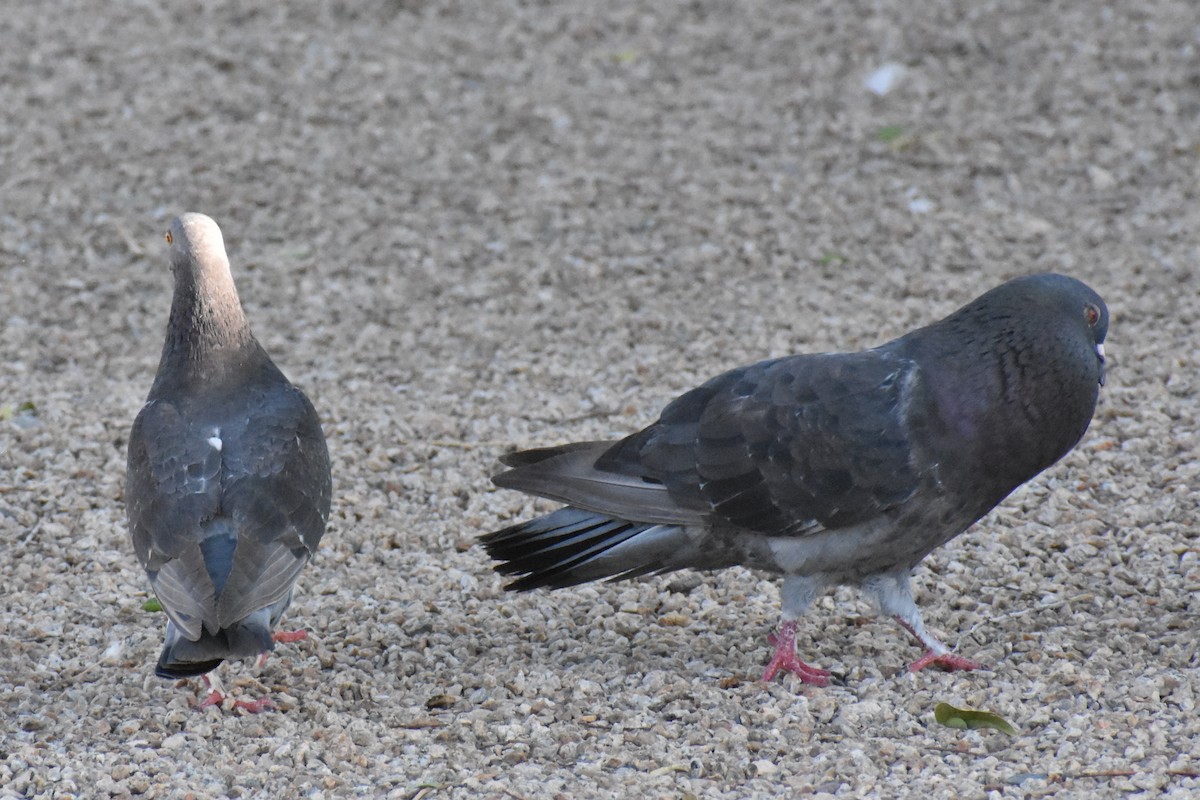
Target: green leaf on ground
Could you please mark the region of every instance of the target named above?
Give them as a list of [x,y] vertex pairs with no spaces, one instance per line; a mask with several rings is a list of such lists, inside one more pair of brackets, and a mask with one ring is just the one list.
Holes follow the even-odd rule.
[[7,403],[0,405],[0,420],[8,420],[18,415],[32,416],[36,416],[37,410],[35,403],[27,400],[14,407],[11,403]]
[[142,604],[142,610],[148,612],[162,612],[162,607],[157,598],[150,598]]
[[1016,735],[1016,730],[1009,722],[1000,716],[990,712],[971,709],[961,709],[946,703],[938,703],[934,710],[935,719],[942,725],[953,728],[966,729],[990,728],[1001,731],[1011,736]]
[[881,142],[890,143],[900,139],[905,133],[903,127],[898,125],[887,125],[880,128],[877,133],[877,137]]

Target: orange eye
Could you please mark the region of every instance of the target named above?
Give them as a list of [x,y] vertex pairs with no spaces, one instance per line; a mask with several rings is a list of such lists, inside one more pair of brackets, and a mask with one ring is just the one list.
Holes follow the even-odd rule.
[[173,244],[173,237],[170,231],[165,232],[165,239],[167,244],[169,245]]
[[1089,326],[1095,326],[1100,319],[1100,311],[1094,304],[1087,304],[1085,307],[1085,317]]

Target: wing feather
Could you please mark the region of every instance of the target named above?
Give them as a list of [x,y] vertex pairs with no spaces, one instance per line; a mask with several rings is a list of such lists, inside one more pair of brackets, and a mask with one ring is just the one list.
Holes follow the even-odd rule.
[[[256,389],[248,398],[234,398],[243,408],[190,406],[187,401],[152,400],[138,416],[131,434],[126,496],[134,548],[165,610],[187,639],[196,640],[202,623],[214,633],[288,597],[295,579],[319,543],[328,516],[331,496],[328,457],[316,413],[304,395],[286,382]],[[210,537],[234,537],[234,548],[211,546]]]
[[504,459],[513,468],[493,478],[497,485],[558,500],[582,509],[640,523],[687,524],[702,522],[719,527],[751,530],[775,536],[801,535],[853,525],[904,502],[916,490],[920,475],[910,419],[911,395],[923,390],[916,364],[883,349],[860,353],[792,356],[728,372],[685,394],[666,407],[655,424],[616,443],[589,442],[512,454]]

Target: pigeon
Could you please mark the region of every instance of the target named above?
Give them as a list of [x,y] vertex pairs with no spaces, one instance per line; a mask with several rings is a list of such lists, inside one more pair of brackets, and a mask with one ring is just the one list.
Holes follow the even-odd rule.
[[954,653],[926,629],[910,588],[910,572],[929,553],[967,529],[1018,487],[1060,459],[1081,439],[1092,419],[1105,373],[1106,303],[1077,279],[1056,274],[1038,274],[1008,280],[941,320],[866,351],[793,355],[728,371],[673,400],[652,425],[617,442],[583,442],[507,454],[495,485],[568,504],[552,513],[486,534],[480,540],[501,574],[516,576],[507,589],[563,588],[598,579],[618,580],[685,569],[710,570],[738,565],[782,575],[782,622],[769,641],[775,648],[763,680],[785,671],[812,685],[827,685],[830,673],[801,661],[796,652],[797,620],[825,590],[838,585],[857,586],[924,646],[926,653],[908,669],[975,670],[982,665]]
[[[306,632],[273,632],[290,602],[297,577],[318,546],[329,515],[332,491],[329,459],[320,421],[309,399],[286,379],[251,333],[233,281],[220,229],[210,217],[189,212],[173,220],[166,235],[174,279],[174,293],[160,364],[146,402],[134,422],[129,438],[125,499],[133,548],[169,621],[155,674],[169,679],[201,675],[210,691],[200,707],[223,703],[224,692],[213,670],[225,660],[257,656],[260,667],[276,642],[304,639]],[[235,706],[256,713],[272,704],[267,699],[235,701]]]

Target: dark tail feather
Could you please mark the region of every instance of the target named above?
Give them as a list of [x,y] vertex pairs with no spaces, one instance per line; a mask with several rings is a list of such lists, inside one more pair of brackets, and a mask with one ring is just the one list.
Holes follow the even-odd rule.
[[495,569],[502,574],[522,576],[505,587],[511,590],[523,591],[541,587],[561,588],[606,578],[614,580],[676,569],[686,565],[671,558],[690,545],[683,529],[679,526],[632,522],[568,507],[545,516],[487,534],[480,538],[489,555],[501,562]]
[[207,661],[180,661],[172,659],[164,648],[155,670],[155,674],[162,678],[175,679],[193,677],[206,674],[217,668],[222,663],[223,659],[218,659]]
[[228,628],[221,629],[215,635],[202,630],[200,638],[194,642],[184,638],[173,624],[169,624],[165,643],[156,667],[156,675],[165,678],[184,678],[206,674],[221,664],[223,660],[249,657],[273,650],[274,644],[272,633],[261,614],[256,614]]
[[500,463],[511,468],[517,468],[532,465],[563,454],[579,450],[590,450],[602,452],[612,443],[602,442],[579,442],[570,444],[517,451],[505,454],[499,458]]

